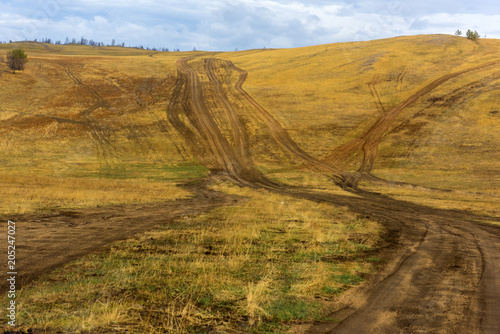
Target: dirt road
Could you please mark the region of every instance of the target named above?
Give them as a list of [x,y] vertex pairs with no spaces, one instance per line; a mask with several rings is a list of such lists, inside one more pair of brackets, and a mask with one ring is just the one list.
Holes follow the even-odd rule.
[[343,298],[330,316],[340,322],[312,326],[306,333],[498,333],[500,329],[500,265],[500,229],[478,223],[483,218],[457,211],[440,210],[368,194],[361,198],[348,199],[323,195],[309,195],[302,193],[302,197],[348,206],[355,211],[380,218],[392,235],[397,237],[397,247],[393,250],[391,263],[383,273],[376,274],[365,288]]
[[362,135],[335,149],[333,153],[327,158],[325,162],[333,164],[345,160],[350,156],[361,150],[363,151],[363,159],[360,167],[358,173],[368,173],[372,170],[377,154],[378,146],[382,138],[387,132],[391,126],[403,110],[411,106],[419,99],[446,82],[452,79],[469,72],[475,71],[500,64],[500,61],[494,61],[445,75],[435,80],[422,88],[398,105],[385,113]]
[[[385,255],[390,263],[383,272],[374,275],[364,289],[351,294],[346,294],[332,313],[332,317],[341,321],[310,326],[308,333],[459,333],[500,333],[500,229],[479,223],[482,219],[500,220],[496,217],[480,217],[465,212],[441,210],[391,199],[384,196],[356,190],[357,197],[332,195],[282,186],[268,181],[261,175],[256,179],[252,173],[238,173],[244,169],[233,167],[251,163],[251,158],[245,156],[247,151],[243,146],[237,154],[235,149],[228,149],[229,144],[217,127],[212,113],[206,103],[208,99],[216,101],[227,110],[229,123],[233,129],[234,145],[239,148],[245,141],[244,129],[228,99],[244,101],[267,127],[278,144],[312,169],[328,173],[336,182],[343,182],[341,173],[334,167],[328,167],[302,150],[288,135],[275,119],[247,93],[242,89],[247,73],[227,61],[208,59],[204,67],[197,65],[198,60],[185,59],[179,62],[179,75],[185,77],[179,84],[186,86],[178,91],[191,89],[174,109],[184,111],[192,124],[200,124],[192,128],[199,131],[199,137],[209,137],[212,154],[216,155],[221,169],[226,169],[228,175],[237,182],[265,188],[269,190],[311,200],[346,206],[357,212],[379,218],[384,223],[394,247]],[[495,64],[491,63],[454,73],[436,80],[387,114],[371,130],[356,141],[365,148],[365,167],[376,153],[376,146],[384,132],[399,113],[433,88],[454,77],[470,71]],[[228,85],[228,81],[214,74],[217,66],[233,69],[239,77],[233,88]],[[194,66],[199,71],[205,71],[208,80],[202,83]],[[247,166],[247,170],[255,170],[252,166]],[[232,166],[224,161],[232,161]]]
[[[206,152],[210,152],[209,157],[215,160],[215,169],[224,170],[236,181],[241,184],[250,186],[254,184],[259,184],[263,186],[273,186],[273,183],[268,180],[254,168],[249,156],[244,154],[245,150],[241,150],[241,144],[236,144],[240,149],[234,147],[223,135],[209,111],[204,99],[203,93],[198,75],[191,67],[187,65],[187,59],[181,59],[177,62],[178,68],[178,80],[176,86],[181,88],[176,90],[172,99],[175,103],[171,103],[169,107],[169,113],[182,113],[190,122],[194,130],[185,131],[188,125],[180,125],[177,121],[173,124],[178,130],[180,134],[184,136],[187,142],[194,144],[194,153],[200,153],[199,147],[206,147],[199,159],[206,162]],[[197,138],[202,138],[203,141],[193,143],[192,138],[188,138],[193,132],[197,133]],[[237,129],[235,138],[239,138],[239,142],[241,142],[241,138]],[[227,110],[230,115],[232,110]]]
[[[185,187],[194,192],[195,196],[191,198],[157,204],[116,206],[66,211],[50,214],[30,214],[11,217],[2,217],[1,221],[6,224],[8,219],[16,223],[16,268],[18,272],[16,287],[18,288],[48,272],[53,269],[70,262],[90,253],[101,251],[112,242],[129,238],[135,234],[172,221],[177,218],[198,215],[215,207],[234,203],[235,199],[220,193],[207,190],[203,182]],[[0,279],[0,292],[5,292],[7,288],[5,277],[6,273],[2,271]],[[1,238],[0,246],[7,250],[7,239]]]
[[[388,262],[382,272],[373,274],[363,288],[343,295],[332,310],[331,318],[338,320],[330,323],[312,324],[302,332],[316,333],[500,333],[500,229],[481,223],[482,219],[500,221],[499,217],[483,217],[465,212],[437,209],[389,198],[385,196],[346,187],[357,196],[337,195],[285,186],[271,181],[254,167],[249,151],[249,135],[241,113],[250,112],[268,130],[276,144],[294,156],[308,168],[324,173],[336,183],[346,185],[344,173],[336,167],[320,161],[301,149],[274,118],[242,88],[248,73],[226,60],[190,58],[177,61],[178,77],[167,112],[168,119],[198,159],[215,173],[220,171],[235,183],[311,200],[349,207],[353,211],[376,218],[385,225],[387,232],[385,238],[388,246],[381,255]],[[114,241],[183,215],[194,215],[218,205],[227,204],[234,200],[207,190],[203,183],[192,187],[196,194],[196,198],[157,205],[113,207],[60,213],[52,216],[28,216],[18,217],[24,240],[30,240],[29,244],[20,244],[19,270],[26,274],[21,279],[28,281],[51,269]],[[399,112],[429,90],[454,76],[475,69],[468,69],[438,79],[391,111],[370,130],[355,141],[356,145],[365,147],[366,169],[381,136]]]

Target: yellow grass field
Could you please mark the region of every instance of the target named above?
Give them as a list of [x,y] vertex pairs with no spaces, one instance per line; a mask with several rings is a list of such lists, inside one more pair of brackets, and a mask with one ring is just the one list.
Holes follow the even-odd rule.
[[[22,308],[19,318],[22,330],[65,331],[80,333],[130,332],[145,333],[285,333],[303,323],[335,322],[328,312],[344,295],[353,296],[384,268],[393,251],[419,249],[407,240],[421,232],[406,214],[426,214],[438,224],[461,216],[492,225],[499,225],[500,199],[500,40],[484,39],[474,42],[462,37],[443,35],[421,35],[351,43],[338,43],[291,49],[261,49],[232,52],[155,52],[130,48],[48,44],[28,42],[0,44],[0,61],[11,49],[22,48],[30,59],[25,70],[12,73],[3,60],[0,64],[0,154],[1,218],[46,217],[61,211],[141,204],[159,205],[168,201],[219,196],[225,205],[196,216],[193,210],[155,229],[112,244],[104,250],[78,259],[24,286],[19,294]],[[395,221],[402,222],[409,236],[390,228]],[[399,210],[395,218],[384,212],[387,207]]]
[[0,148],[2,159],[0,166],[1,184],[5,194],[0,209],[3,214],[23,213],[50,208],[92,206],[99,204],[151,202],[185,196],[187,191],[175,188],[175,180],[205,175],[203,167],[193,164],[188,153],[178,150],[175,136],[163,120],[169,90],[175,81],[175,54],[159,61],[143,51],[109,47],[102,51],[83,46],[66,47],[28,43],[17,45],[2,45],[1,49],[23,47],[29,55],[29,62],[25,71],[12,74],[3,64],[1,68],[0,117],[2,125]]
[[[288,131],[294,140],[306,151],[320,159],[325,159],[337,148],[365,131],[383,114],[406,99],[427,84],[445,75],[498,59],[500,44],[497,40],[482,40],[478,43],[454,36],[431,35],[393,38],[368,42],[331,44],[296,49],[243,51],[223,55],[250,73],[244,88],[267,109]],[[411,187],[391,188],[397,196],[404,195],[407,200],[423,197],[432,198],[432,205],[446,208],[463,209],[490,213],[499,211],[500,165],[499,98],[500,72],[497,66],[491,66],[450,79],[404,110],[381,141],[377,159],[372,173],[385,179],[460,192],[453,204],[434,195],[426,196]],[[359,168],[362,156],[360,152],[343,161],[334,162],[353,172]],[[376,191],[378,184],[370,184],[370,189]]]
[[[430,35],[353,43],[340,43],[293,49],[274,50],[270,49],[223,53],[185,53],[167,52],[155,53],[144,50],[110,47],[66,46],[26,43],[0,45],[0,54],[16,47],[24,48],[30,59],[26,70],[15,75],[11,74],[4,64],[1,68],[0,117],[2,128],[0,147],[2,158],[0,172],[10,174],[34,174],[49,177],[109,177],[159,179],[156,170],[182,164],[196,165],[196,159],[166,119],[165,112],[175,82],[176,72],[175,61],[181,57],[212,57],[226,59],[250,73],[244,87],[284,127],[301,148],[319,159],[326,159],[335,149],[366,130],[378,117],[430,82],[444,75],[498,59],[499,41],[486,39],[476,43],[456,36]],[[498,168],[500,135],[498,130],[498,100],[495,92],[499,78],[497,67],[492,66],[457,77],[443,84],[402,112],[380,144],[379,153],[373,173],[391,180],[438,188],[485,194],[496,201],[495,189],[499,188]],[[256,129],[253,149],[255,163],[266,171],[274,171],[297,163],[265,138],[266,134]],[[355,171],[361,162],[359,153],[343,161],[334,162],[343,168]]]

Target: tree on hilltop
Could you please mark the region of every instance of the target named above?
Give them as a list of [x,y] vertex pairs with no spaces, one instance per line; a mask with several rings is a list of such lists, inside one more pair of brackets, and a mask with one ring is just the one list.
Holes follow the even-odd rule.
[[24,70],[25,66],[28,61],[27,56],[24,51],[24,50],[20,49],[16,49],[7,53],[7,65],[12,69],[14,74],[16,70]]
[[480,37],[480,36],[477,31],[474,31],[474,32],[469,29],[466,33],[466,34],[467,39],[477,42],[477,41]]

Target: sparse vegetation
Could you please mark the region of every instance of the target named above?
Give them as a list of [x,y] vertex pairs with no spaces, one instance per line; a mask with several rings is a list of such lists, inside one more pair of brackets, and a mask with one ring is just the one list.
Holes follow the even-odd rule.
[[[219,182],[212,189],[248,199],[197,217],[186,216],[172,224],[113,245],[111,251],[88,256],[23,288],[18,299],[22,329],[34,328],[78,332],[106,331],[147,333],[164,332],[284,332],[288,325],[324,319],[325,309],[348,289],[363,285],[368,273],[384,264],[384,257],[372,251],[377,247],[382,227],[371,218],[332,205]],[[22,76],[4,75],[0,83],[0,157],[0,185],[3,194],[0,212],[3,216],[112,204],[158,202],[192,195],[176,186],[177,182],[205,177],[210,171],[201,165],[167,117],[176,79],[176,60],[197,53],[163,53],[153,56],[147,50],[73,44],[25,43],[0,44],[0,52],[21,47],[29,53],[31,62]],[[500,46],[496,40],[482,40],[480,47],[464,38],[436,35],[278,50],[251,50],[209,55],[227,60],[250,73],[244,87],[279,122],[298,146],[319,159],[326,160],[337,147],[357,137],[373,125],[380,116],[438,78],[463,69],[499,60]],[[375,176],[402,183],[397,185],[363,180],[359,186],[365,190],[432,207],[495,215],[498,211],[498,169],[500,138],[498,127],[498,66],[490,66],[450,79],[402,111],[381,142],[373,171]],[[304,165],[272,139],[268,130],[235,96],[228,94],[249,137],[251,158],[259,172],[276,183],[301,187],[320,194],[360,201],[360,193],[343,191],[325,175],[305,170]],[[225,110],[214,103],[210,110],[229,143],[233,144]],[[215,68],[226,92],[232,92],[239,75],[222,66]],[[345,171],[359,170],[362,152],[334,162]],[[206,64],[198,58],[190,63],[201,68]],[[200,75],[200,81],[207,86],[207,77]]]
[[[498,42],[482,40],[482,49],[479,53],[477,46],[466,39],[458,39],[452,36],[432,35],[419,37],[405,37],[357,44],[353,49],[340,44],[288,50],[274,50],[265,54],[246,51],[227,54],[227,58],[250,73],[244,88],[255,98],[287,129],[294,140],[306,151],[317,157],[326,158],[333,149],[359,135],[372,125],[381,104],[386,109],[396,105],[430,81],[464,67],[494,61],[499,58],[493,52],[500,52]],[[500,145],[500,138],[496,123],[492,123],[488,110],[495,110],[498,104],[493,88],[498,81],[494,66],[473,74],[461,76],[445,84],[402,114],[382,142],[373,173],[387,179],[445,189],[454,189],[460,192],[452,208],[481,211],[488,207],[489,212],[497,210],[499,179],[491,177],[490,173],[497,168],[498,157],[491,155],[496,145]],[[271,171],[273,177],[280,178],[288,174],[293,184],[300,184],[304,178],[298,172],[292,177],[294,160],[286,160],[286,156],[277,148],[273,148],[276,159],[270,159],[255,148],[255,160],[266,172]],[[344,168],[355,171],[360,167],[360,156],[354,156],[338,163]],[[450,201],[434,199],[433,206],[449,208]],[[479,165],[485,169],[471,178],[469,171]],[[481,86],[477,74],[492,84]],[[460,196],[473,192],[477,197],[473,200]],[[491,152],[484,155],[470,146]],[[371,184],[370,189],[377,192],[377,184]],[[306,59],[312,62],[306,66],[301,61]],[[288,162],[287,169],[283,168],[283,160]],[[312,109],[316,116],[309,117]],[[443,46],[447,46],[447,51],[443,54]],[[442,63],[443,57],[449,60]],[[339,94],[330,94],[333,90]],[[425,46],[425,52],[420,49]]]
[[322,319],[327,313],[329,302],[345,289],[359,285],[374,267],[373,261],[364,260],[377,245],[380,226],[369,218],[359,216],[345,209],[274,194],[242,188],[225,183],[214,185],[217,190],[249,198],[238,206],[220,208],[200,217],[186,217],[169,226],[114,245],[110,253],[88,257],[70,265],[45,278],[42,283],[24,289],[20,295],[20,323],[50,330],[93,331],[111,331],[116,330],[146,333],[195,332],[213,331],[218,333],[236,331],[263,333],[271,326],[276,330],[285,325],[300,321]]
[[0,207],[0,215],[11,215],[38,212],[48,212],[63,208],[74,208],[91,207],[105,204],[108,205],[126,203],[147,203],[178,199],[190,196],[189,192],[176,186],[168,181],[157,182],[149,182],[142,180],[120,180],[89,178],[51,177],[37,175],[33,173],[25,175],[5,173],[0,173],[0,186],[3,190],[3,195]]
[[[77,207],[136,202],[155,202],[187,195],[185,191],[174,186],[173,182],[205,176],[207,169],[195,162],[165,120],[165,109],[168,98],[168,91],[175,81],[172,68],[175,57],[163,59],[163,64],[141,59],[141,55],[148,56],[148,52],[134,49],[100,50],[81,45],[53,45],[70,54],[83,54],[87,52],[102,52],[101,58],[46,57],[43,53],[52,52],[38,44],[20,43],[13,46],[27,50],[34,66],[27,67],[23,76],[2,76],[0,122],[5,125],[0,144],[2,159],[0,166],[1,182],[4,195],[0,207],[1,214],[17,214],[64,207]],[[124,57],[118,62],[106,52]],[[116,82],[102,74],[108,73]],[[11,49],[13,44],[0,46]],[[89,66],[94,69],[90,70],[82,66]],[[33,100],[40,101],[36,103],[26,102]],[[130,56],[130,52],[135,52],[136,56]],[[74,190],[77,183],[80,190]],[[108,119],[113,114],[113,122]]]

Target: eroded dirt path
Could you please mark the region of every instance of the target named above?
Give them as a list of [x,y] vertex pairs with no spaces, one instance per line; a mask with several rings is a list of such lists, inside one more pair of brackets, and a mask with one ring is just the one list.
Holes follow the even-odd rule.
[[[16,286],[18,290],[29,282],[36,279],[45,273],[90,253],[101,251],[112,242],[129,238],[135,234],[146,231],[154,227],[171,222],[176,219],[200,214],[218,206],[233,204],[237,200],[216,192],[207,190],[203,182],[196,185],[185,186],[196,194],[193,198],[172,201],[156,204],[114,206],[98,208],[64,211],[52,214],[29,214],[12,217],[1,217],[3,224],[7,225],[7,220],[15,221],[16,225],[16,268],[18,272]],[[7,287],[5,277],[6,273],[2,272],[0,278],[0,292],[6,291]],[[7,250],[7,238],[1,238],[0,246]]]
[[500,292],[499,288],[500,280],[500,229],[479,223],[484,218],[458,211],[441,210],[395,200],[370,194],[360,198],[345,199],[329,195],[300,194],[307,198],[327,201],[335,204],[349,206],[352,210],[379,218],[393,235],[397,235],[396,247],[386,254],[391,259],[384,272],[375,274],[365,287],[341,298],[330,316],[339,321],[325,324],[312,325],[306,333],[497,333],[500,328]]
[[[234,180],[241,184],[248,185],[258,184],[264,186],[274,186],[271,182],[255,169],[250,158],[241,147],[241,138],[237,129],[235,138],[240,138],[236,148],[230,144],[227,138],[223,136],[205,102],[199,77],[195,70],[188,66],[188,59],[181,59],[177,62],[178,68],[178,78],[172,101],[169,106],[169,115],[175,115],[175,117],[169,116],[169,118],[175,118],[173,125],[192,147],[193,153],[200,153],[200,147],[205,147],[199,156],[200,160],[206,162],[207,166],[216,163],[212,168],[226,171]],[[179,113],[189,120],[189,124],[184,124],[179,119]],[[215,161],[207,161],[206,152],[211,152],[208,157]],[[227,102],[218,98],[227,108]],[[203,140],[194,141],[193,136]],[[227,109],[230,115],[233,110]]]
[[[455,333],[459,332],[476,333],[500,333],[500,229],[480,224],[481,219],[500,220],[496,217],[482,217],[464,212],[437,209],[392,199],[384,196],[356,190],[357,197],[328,194],[288,187],[266,181],[265,176],[260,174],[257,182],[250,174],[236,174],[242,169],[230,167],[226,171],[230,178],[239,183],[245,183],[255,187],[264,187],[271,191],[316,201],[346,206],[357,212],[378,218],[387,228],[388,243],[392,245],[383,255],[388,264],[383,272],[375,274],[363,288],[344,295],[332,311],[332,317],[339,321],[310,326],[307,333]],[[179,64],[179,76],[184,75],[187,82],[181,81],[183,86],[191,87],[195,94],[187,93],[185,100],[180,100],[177,109],[191,116],[190,124],[204,123],[211,124],[209,130],[202,126],[191,126],[200,132],[197,137],[208,137],[221,143],[212,143],[211,152],[221,161],[236,160],[238,164],[251,163],[251,158],[244,158],[228,149],[217,149],[218,145],[229,145],[216,124],[213,114],[204,102],[209,98],[219,102],[227,110],[229,122],[233,129],[235,147],[241,146],[244,136],[240,131],[244,129],[226,95],[234,94],[226,84],[224,89],[220,77],[214,74],[214,65],[229,67],[240,75],[234,88],[240,99],[246,101],[269,129],[278,143],[301,160],[311,169],[331,173],[341,178],[336,168],[328,168],[298,147],[274,118],[247,93],[241,88],[248,74],[227,61],[205,60],[208,65],[203,68],[209,80],[202,85],[195,69],[197,59],[192,66],[186,58]],[[351,145],[365,147],[367,166],[381,137],[401,111],[437,86],[454,77],[481,67],[476,67],[451,74],[435,81],[389,112],[368,132]],[[227,163],[219,163],[223,170]]]
[[[464,212],[437,209],[389,198],[382,195],[352,190],[356,196],[338,195],[284,186],[271,181],[254,167],[248,148],[248,134],[234,101],[238,100],[249,108],[269,130],[276,142],[313,170],[328,174],[337,183],[344,182],[341,170],[316,159],[301,149],[271,115],[242,88],[248,73],[225,60],[207,59],[182,59],[177,62],[178,75],[167,115],[169,121],[182,136],[198,159],[215,172],[223,172],[233,182],[319,202],[325,202],[348,207],[354,211],[377,218],[386,228],[386,247],[380,255],[388,262],[382,272],[373,274],[362,288],[343,295],[332,310],[331,317],[339,320],[330,323],[312,324],[303,331],[312,333],[500,333],[500,229],[479,223],[484,219],[500,221],[498,217],[483,217]],[[17,222],[19,230],[19,278],[25,283],[54,268],[111,243],[185,215],[195,215],[218,205],[230,204],[234,199],[206,190],[204,183],[191,188],[196,194],[195,198],[152,205],[123,206],[71,211],[46,216],[30,215],[8,218]],[[417,94],[395,109],[356,145],[377,143],[393,117],[405,107],[415,102]],[[232,131],[229,138],[222,132],[214,111],[215,107],[225,111],[225,126]],[[231,86],[222,73],[222,67],[228,68],[238,76],[235,85]],[[445,76],[420,91],[420,97],[435,86],[452,78]]]
[[300,148],[290,137],[286,131],[277,120],[243,89],[243,85],[248,75],[248,72],[235,66],[231,61],[224,61],[228,66],[240,74],[238,80],[234,86],[240,97],[249,104],[258,117],[266,124],[276,142],[279,143],[282,148],[291,153],[311,169],[325,173],[336,182],[340,184],[344,183],[344,178],[341,174],[340,170],[332,164],[327,164],[315,158]]
[[500,64],[500,61],[493,61],[446,75],[435,80],[422,88],[398,105],[385,113],[364,133],[360,136],[337,148],[333,152],[324,162],[335,164],[346,159],[350,156],[361,150],[363,151],[363,159],[358,172],[363,173],[369,173],[372,169],[377,155],[377,151],[380,141],[403,110],[411,106],[419,99],[446,82],[461,75],[488,67]]

